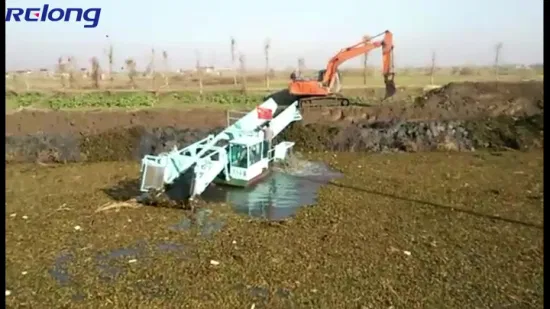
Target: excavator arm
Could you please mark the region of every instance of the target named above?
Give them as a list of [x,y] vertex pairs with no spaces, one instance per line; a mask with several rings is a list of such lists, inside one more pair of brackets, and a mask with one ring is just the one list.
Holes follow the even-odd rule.
[[[350,59],[367,53],[376,48],[382,48],[382,71],[386,88],[386,98],[391,96],[395,93],[396,89],[394,81],[393,60],[393,34],[387,30],[386,31],[373,37],[368,40],[364,40],[352,46],[343,49],[330,59],[327,66],[321,82],[323,86],[328,87],[332,82],[337,72],[338,67],[343,63]],[[372,39],[383,35],[383,39],[379,41],[372,41]]]

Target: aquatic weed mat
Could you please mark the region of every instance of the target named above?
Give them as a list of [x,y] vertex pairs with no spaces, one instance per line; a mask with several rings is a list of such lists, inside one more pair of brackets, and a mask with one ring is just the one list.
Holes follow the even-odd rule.
[[182,210],[142,206],[95,212],[104,204],[130,200],[133,188],[120,188],[117,195],[108,189],[125,182],[131,183],[138,175],[136,163],[120,162],[47,166],[29,165],[6,165],[6,284],[11,293],[6,299],[7,307],[58,308],[250,308],[334,308],[451,308],[478,307],[543,308],[543,151],[510,152],[383,154],[372,155],[331,153],[312,154],[310,159],[324,160],[344,173],[344,177],[321,189],[317,205],[305,208],[291,221],[269,223],[232,215],[225,204],[210,205],[212,220],[224,221],[224,226],[217,234],[202,233],[202,225],[193,220],[187,229],[171,229],[192,215]]

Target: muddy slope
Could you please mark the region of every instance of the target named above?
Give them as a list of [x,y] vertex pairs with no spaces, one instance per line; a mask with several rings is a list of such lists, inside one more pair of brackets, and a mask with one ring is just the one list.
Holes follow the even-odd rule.
[[373,152],[396,151],[430,151],[434,150],[457,151],[468,151],[485,148],[498,149],[513,149],[522,150],[535,147],[542,147],[544,126],[543,116],[539,114],[520,118],[502,116],[480,120],[423,121],[415,122],[396,121],[390,122],[378,122],[370,124],[352,125],[342,128],[329,126],[321,124],[295,125],[283,133],[281,137],[296,142],[296,149],[308,151],[352,151]]
[[411,101],[389,101],[385,103],[369,107],[333,108],[325,108],[319,112],[305,113],[306,123],[330,123],[339,122],[343,124],[356,123],[374,123],[380,121],[405,120],[412,121],[447,120],[462,120],[495,117],[500,115],[513,116],[532,116],[542,112],[544,104],[543,82],[504,83],[478,83],[466,82],[464,83],[451,83],[439,89],[433,90]]
[[[351,123],[372,124],[377,122],[397,120],[404,121],[455,120],[477,119],[502,115],[521,117],[535,115],[543,112],[543,82],[524,82],[520,83],[451,83],[440,89],[431,91],[424,96],[411,100],[399,98],[373,106],[357,106],[346,108],[324,108],[304,111],[304,124],[317,123],[347,125]],[[225,125],[226,117],[224,111],[208,109],[182,110],[154,109],[129,112],[119,111],[68,112],[64,111],[24,111],[6,115],[6,135],[20,135],[38,133],[74,133],[80,135],[86,135],[104,132],[117,128],[123,128],[142,126],[148,129],[169,126],[182,129],[208,129]]]
[[[505,149],[525,149],[535,147],[542,147],[543,135],[543,116],[539,115],[520,118],[500,117],[483,120],[406,122],[381,122],[369,125],[352,125],[347,127],[329,126],[321,124],[311,124],[307,125],[295,124],[277,138],[296,141],[296,149],[304,151],[361,151],[370,152],[393,151],[427,151],[431,150],[466,151],[482,148]],[[44,133],[22,136],[6,136],[6,162],[61,162],[138,160],[147,154],[155,154],[172,149],[174,145],[181,147],[196,141],[210,134],[219,132],[221,128],[210,130],[196,130],[168,127],[149,129],[141,126],[127,129],[116,129],[98,134],[86,136],[71,134],[48,134]]]

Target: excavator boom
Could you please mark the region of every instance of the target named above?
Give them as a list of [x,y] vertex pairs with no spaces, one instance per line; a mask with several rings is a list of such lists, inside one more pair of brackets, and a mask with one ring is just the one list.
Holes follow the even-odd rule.
[[[342,49],[330,59],[320,79],[316,81],[293,80],[289,86],[289,92],[294,95],[302,97],[325,97],[333,94],[333,84],[338,78],[338,67],[348,60],[367,53],[376,48],[382,48],[382,71],[385,83],[386,93],[385,99],[395,94],[396,90],[394,81],[393,48],[393,34],[387,30],[367,40],[364,40],[352,46]],[[372,40],[383,35],[383,39],[378,41]]]
[[[382,71],[384,76],[391,74],[393,74],[393,34],[387,30],[385,32],[373,37],[368,40],[364,40],[352,46],[343,49],[330,59],[327,65],[325,73],[322,82],[324,85],[328,85],[334,77],[337,72],[338,67],[343,63],[351,59],[369,52],[374,49],[382,47]],[[372,41],[372,39],[382,35],[384,35],[383,39],[379,41]]]

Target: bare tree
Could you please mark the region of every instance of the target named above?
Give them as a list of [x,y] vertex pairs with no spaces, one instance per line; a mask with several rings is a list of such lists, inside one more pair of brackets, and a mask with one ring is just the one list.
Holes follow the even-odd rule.
[[504,43],[500,42],[495,45],[495,64],[494,62],[495,77],[498,82],[499,79],[499,67],[500,55],[503,44]]
[[[368,60],[368,53],[366,52],[363,57],[363,83],[366,87],[367,84],[368,74],[368,68],[367,64]],[[364,35],[363,38],[363,40],[365,44],[369,42],[371,39],[372,38],[368,35]]]
[[168,54],[166,50],[165,49],[162,53],[164,70],[163,75],[164,81],[164,85],[165,87],[169,87],[169,76],[168,78],[169,69]]
[[91,72],[93,83],[94,88],[99,89],[100,85],[101,74],[101,70],[98,58],[97,57],[93,57],[91,60],[92,69]]
[[298,65],[296,77],[301,77],[303,73],[305,70],[305,60],[302,56],[301,58],[298,58]]
[[154,72],[155,68],[154,67],[154,59],[155,51],[153,47],[151,51],[151,56],[149,62],[146,67],[144,72],[142,73],[143,77],[150,76],[151,76],[152,72]]
[[196,69],[198,77],[199,85],[199,92],[202,96],[203,92],[203,77],[201,65],[201,55],[199,51],[195,51],[196,57]]
[[155,65],[156,53],[154,48],[152,48],[151,53],[150,68],[151,80],[151,84],[152,90],[155,90],[156,80],[156,69]]
[[65,88],[67,85],[67,64],[64,62],[63,57],[59,57],[57,62],[56,69],[60,77],[60,80],[62,88]]
[[135,89],[137,85],[135,79],[137,75],[137,67],[136,62],[132,59],[128,58],[130,59],[126,59],[125,64],[126,64],[126,68],[132,89]]
[[240,68],[240,72],[242,84],[242,92],[246,94],[247,92],[247,81],[246,62],[245,55],[241,53],[239,57]]
[[76,86],[76,71],[77,65],[76,60],[74,57],[70,56],[67,60],[67,68],[68,74],[69,88],[74,88],[72,87]]
[[434,85],[434,75],[436,68],[436,53],[435,51],[436,50],[432,51],[431,60],[430,75],[430,81],[431,85]]
[[109,69],[109,79],[111,83],[111,86],[113,86],[114,80],[113,72],[114,60],[114,48],[112,44],[110,44],[108,53]]
[[231,55],[232,67],[234,72],[233,76],[234,80],[234,84],[235,86],[237,85],[237,81],[236,64],[236,41],[234,37],[231,37]]
[[270,74],[269,59],[269,53],[271,45],[271,42],[269,38],[267,38],[265,44],[264,43],[265,62],[265,85],[268,91],[270,90],[270,79],[269,72]]

